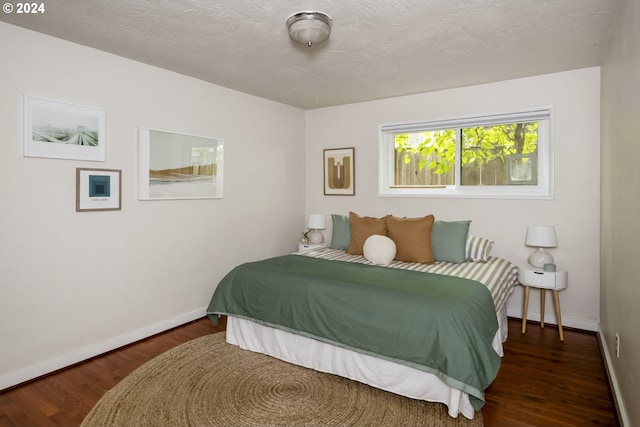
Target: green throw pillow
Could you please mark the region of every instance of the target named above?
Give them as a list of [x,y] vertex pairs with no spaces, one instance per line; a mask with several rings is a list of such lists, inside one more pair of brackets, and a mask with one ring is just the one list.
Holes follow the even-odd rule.
[[333,227],[330,248],[334,249],[345,250],[349,247],[349,245],[351,238],[350,226],[349,217],[345,215],[332,214]]
[[469,227],[471,220],[466,221],[435,221],[432,231],[431,240],[433,254],[435,261],[440,261],[454,263],[463,263],[466,259],[466,245]]

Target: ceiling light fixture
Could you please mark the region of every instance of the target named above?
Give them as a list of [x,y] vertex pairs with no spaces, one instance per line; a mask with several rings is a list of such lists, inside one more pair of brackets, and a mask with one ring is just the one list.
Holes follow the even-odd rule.
[[286,23],[291,40],[304,44],[310,47],[314,44],[325,41],[329,36],[332,24],[332,18],[323,12],[308,10],[310,11],[301,11],[293,14],[287,18]]

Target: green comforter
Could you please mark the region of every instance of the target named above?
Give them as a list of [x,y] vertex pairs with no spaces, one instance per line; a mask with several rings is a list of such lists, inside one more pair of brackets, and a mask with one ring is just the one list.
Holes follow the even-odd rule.
[[468,393],[476,411],[484,404],[484,391],[494,379],[499,369],[500,358],[491,345],[498,326],[493,302],[487,287],[476,281],[449,276],[293,255],[288,255],[240,265],[227,274],[217,287],[206,312],[215,323],[219,314],[232,315],[343,347],[436,374],[449,385]]

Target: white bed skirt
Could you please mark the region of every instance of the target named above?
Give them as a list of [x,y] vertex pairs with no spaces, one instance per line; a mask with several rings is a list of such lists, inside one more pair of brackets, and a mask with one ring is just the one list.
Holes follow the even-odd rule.
[[[229,316],[226,325],[226,338],[228,342],[241,348],[269,355],[294,364],[344,377],[404,396],[447,405],[449,416],[456,417],[460,414],[472,420],[475,412],[470,402],[468,394],[450,386],[433,374],[378,358],[328,344],[309,338],[266,326],[247,320]],[[493,342],[493,346],[497,353],[502,356],[502,342],[506,337],[506,315],[500,322],[500,328]]]

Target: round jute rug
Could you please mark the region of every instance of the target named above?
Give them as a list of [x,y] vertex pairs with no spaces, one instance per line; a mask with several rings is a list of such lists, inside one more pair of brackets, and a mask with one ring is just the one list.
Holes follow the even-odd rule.
[[83,421],[82,427],[171,426],[423,426],[451,427],[456,426],[483,426],[482,416],[479,411],[472,421],[462,417],[450,418],[444,405],[409,399],[350,380],[290,364],[268,356],[243,350],[225,342],[225,332],[198,338],[167,351],[138,368],[105,394]]

